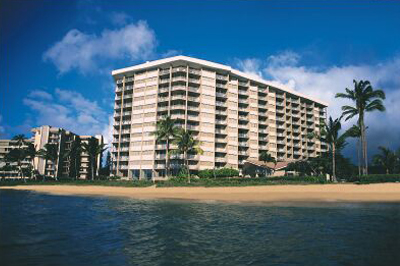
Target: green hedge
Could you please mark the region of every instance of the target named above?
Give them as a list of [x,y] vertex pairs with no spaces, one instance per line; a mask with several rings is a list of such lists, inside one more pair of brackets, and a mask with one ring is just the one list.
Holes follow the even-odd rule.
[[362,184],[375,183],[397,182],[400,182],[400,174],[372,174],[374,175],[360,176],[355,176],[348,178],[344,179],[349,182],[353,182]]
[[239,176],[239,171],[235,169],[229,168],[220,168],[218,169],[207,169],[199,171],[197,175],[201,178],[212,178],[216,177],[217,178],[234,177]]

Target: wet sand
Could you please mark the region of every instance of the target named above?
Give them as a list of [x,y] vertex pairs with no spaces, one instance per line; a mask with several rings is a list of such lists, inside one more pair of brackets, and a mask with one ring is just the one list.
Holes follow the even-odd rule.
[[366,185],[344,184],[312,185],[282,185],[260,186],[236,187],[214,187],[210,188],[200,187],[174,187],[164,188],[148,187],[144,188],[124,187],[90,186],[56,185],[36,185],[0,187],[0,189],[31,190],[42,193],[46,193],[58,195],[76,195],[99,196],[107,196],[128,197],[142,199],[175,199],[198,200],[232,201],[241,202],[279,202],[286,201],[333,202],[337,201],[348,202],[400,202],[400,183],[385,183],[383,184],[372,184]]

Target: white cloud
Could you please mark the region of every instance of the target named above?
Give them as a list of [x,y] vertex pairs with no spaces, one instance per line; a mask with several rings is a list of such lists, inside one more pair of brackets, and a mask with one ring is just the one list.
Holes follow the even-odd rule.
[[119,29],[113,30],[104,30],[98,37],[97,35],[84,33],[76,29],[70,30],[63,38],[44,53],[43,60],[52,62],[55,65],[61,74],[76,69],[83,73],[87,73],[98,69],[104,65],[109,60],[121,59],[138,60],[144,60],[152,56],[157,42],[155,34],[145,21],[140,21],[135,24],[129,24]]
[[127,24],[131,19],[131,17],[127,14],[124,12],[112,12],[110,15],[111,22],[116,25],[121,26]]
[[[277,83],[283,84],[294,90],[304,94],[321,100],[329,104],[328,115],[333,117],[337,117],[341,115],[341,106],[347,104],[351,104],[349,101],[335,98],[335,94],[339,92],[343,92],[345,88],[353,88],[353,79],[360,80],[369,80],[376,89],[384,89],[387,99],[384,101],[387,111],[383,113],[379,112],[369,113],[366,116],[366,122],[369,127],[368,133],[369,145],[372,154],[378,145],[384,145],[397,149],[400,145],[400,75],[400,57],[395,57],[391,60],[382,62],[378,64],[364,65],[331,66],[323,70],[299,65],[300,55],[287,51],[282,54],[270,56],[266,61],[259,60],[258,68],[251,68],[254,64],[250,64],[250,71],[248,66],[249,64],[247,59],[241,61],[242,63],[236,66],[242,70],[252,73],[261,73],[263,77]],[[347,128],[356,122],[354,118],[352,120],[343,123],[343,129]],[[251,59],[251,63],[258,59]]]
[[35,97],[45,100],[49,100],[50,102],[53,98],[52,95],[45,91],[41,90],[34,90],[29,93],[29,97],[30,97],[36,98]]
[[4,134],[5,133],[5,129],[2,125],[1,127],[2,119],[2,115],[0,115],[0,136]]
[[262,61],[258,59],[254,58],[249,58],[247,59],[241,60],[237,59],[236,62],[237,67],[243,71],[253,76],[258,78],[263,76],[262,73],[261,64],[262,66]]
[[[44,125],[48,125],[65,128],[65,129],[81,135],[89,135],[104,134],[104,130],[109,123],[109,116],[95,101],[91,101],[87,99],[81,94],[77,92],[69,90],[63,90],[57,88],[52,96],[52,102],[42,98],[40,93],[30,93],[27,97],[23,99],[23,103],[29,107],[34,115],[32,122],[38,126]],[[111,140],[107,134],[107,140]]]

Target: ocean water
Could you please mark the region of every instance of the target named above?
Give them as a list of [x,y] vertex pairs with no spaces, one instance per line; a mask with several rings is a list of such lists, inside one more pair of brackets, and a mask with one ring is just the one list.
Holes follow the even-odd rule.
[[203,265],[372,265],[400,265],[400,204],[348,204],[338,203],[316,204],[250,204],[155,200],[138,200],[122,198],[61,196],[40,194],[32,192],[0,190],[0,265]]

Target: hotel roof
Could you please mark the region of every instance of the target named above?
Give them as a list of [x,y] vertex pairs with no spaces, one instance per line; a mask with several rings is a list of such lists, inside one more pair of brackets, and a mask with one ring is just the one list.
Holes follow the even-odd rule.
[[232,67],[217,63],[205,60],[180,55],[177,56],[151,61],[137,65],[119,69],[112,71],[112,76],[117,79],[121,77],[122,75],[131,73],[132,74],[138,71],[143,71],[143,70],[166,67],[172,65],[179,65],[179,63],[185,62],[191,64],[195,67],[196,66],[204,66],[213,69],[221,71],[221,70],[239,77],[241,77],[263,85],[272,87],[281,90],[299,97],[307,99],[315,102],[324,106],[328,106],[327,103],[309,96],[302,94],[291,89],[284,85],[276,83],[271,81],[267,81],[261,78],[232,68]]

